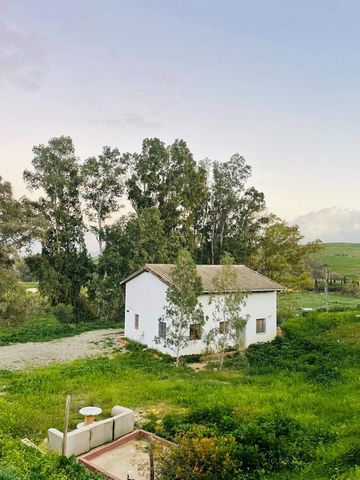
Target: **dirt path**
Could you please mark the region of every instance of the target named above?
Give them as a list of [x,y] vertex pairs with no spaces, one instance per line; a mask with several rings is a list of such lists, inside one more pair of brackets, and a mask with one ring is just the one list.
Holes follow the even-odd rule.
[[113,352],[116,342],[116,338],[122,334],[121,329],[105,329],[86,332],[76,336],[59,339],[46,342],[26,343],[0,347],[0,369],[13,370],[27,369],[38,366],[45,366],[53,362],[67,362],[75,359],[100,355]]

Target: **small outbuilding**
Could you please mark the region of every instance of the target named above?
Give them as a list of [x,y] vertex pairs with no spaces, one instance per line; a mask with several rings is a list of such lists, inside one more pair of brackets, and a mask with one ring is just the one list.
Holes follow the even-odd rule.
[[[174,265],[170,264],[144,264],[146,265],[125,279],[122,283],[126,285],[125,304],[125,336],[140,343],[165,353],[174,354],[171,350],[155,342],[156,337],[164,337],[169,326],[166,321],[160,321],[167,303],[166,295],[168,287],[171,283],[171,271]],[[243,265],[233,265],[236,272],[236,284],[234,288],[247,294],[245,304],[240,307],[242,317],[247,319],[244,334],[243,342],[245,347],[253,343],[270,341],[276,336],[277,326],[277,292],[285,290],[284,286]],[[199,298],[199,302],[202,306],[206,321],[202,328],[204,334],[215,327],[221,329],[222,325],[217,325],[213,318],[214,302],[211,301],[215,293],[213,281],[222,266],[216,265],[197,265],[197,271],[202,283],[203,291]],[[181,351],[181,355],[199,354],[204,352],[206,345],[202,339],[204,335],[200,334],[199,329],[195,325],[189,329],[190,344]]]

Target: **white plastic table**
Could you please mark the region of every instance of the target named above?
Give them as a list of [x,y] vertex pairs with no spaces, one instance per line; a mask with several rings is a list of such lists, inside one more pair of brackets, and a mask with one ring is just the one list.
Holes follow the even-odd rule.
[[94,421],[94,417],[102,413],[102,409],[98,407],[92,406],[86,406],[88,407],[84,407],[79,410],[79,413],[84,416],[84,420],[83,424],[86,426],[92,424]]

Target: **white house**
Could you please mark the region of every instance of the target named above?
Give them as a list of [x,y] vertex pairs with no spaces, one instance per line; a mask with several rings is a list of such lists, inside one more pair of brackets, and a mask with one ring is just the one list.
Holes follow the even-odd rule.
[[[155,342],[155,337],[162,337],[166,335],[167,322],[159,322],[160,317],[164,314],[164,307],[167,303],[166,296],[167,289],[171,281],[172,264],[144,264],[146,265],[121,282],[126,285],[125,314],[125,337],[136,341],[165,353],[174,354],[171,350]],[[247,348],[251,343],[270,341],[276,336],[277,322],[276,313],[277,299],[277,292],[285,289],[285,287],[243,265],[236,265],[237,282],[236,288],[247,293],[246,302],[241,309],[242,316],[247,319],[244,334],[244,344]],[[202,280],[203,292],[199,297],[206,319],[203,329],[204,334],[216,326],[213,316],[214,302],[209,302],[214,292],[213,279],[221,267],[217,265],[197,265],[197,273]],[[181,355],[203,353],[206,344],[200,339],[196,339],[198,331],[194,327],[189,333],[191,340],[188,346],[181,351]]]

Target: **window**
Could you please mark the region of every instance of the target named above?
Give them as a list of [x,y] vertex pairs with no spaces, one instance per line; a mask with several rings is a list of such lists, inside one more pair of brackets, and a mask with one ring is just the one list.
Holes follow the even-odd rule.
[[263,319],[256,319],[256,333],[265,333],[266,331],[266,322],[265,318],[261,318]]
[[224,334],[228,333],[229,331],[229,325],[228,321],[220,321],[219,324],[219,333]]
[[134,327],[137,331],[139,328],[139,314],[135,314],[134,319]]
[[201,328],[201,324],[194,324],[190,325],[190,340],[200,340],[201,338],[202,329]]
[[158,334],[159,338],[167,339],[166,338],[166,323],[162,321],[160,321],[159,324],[159,330]]

